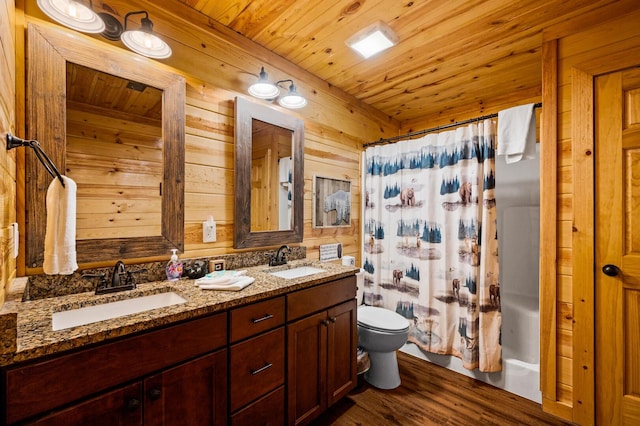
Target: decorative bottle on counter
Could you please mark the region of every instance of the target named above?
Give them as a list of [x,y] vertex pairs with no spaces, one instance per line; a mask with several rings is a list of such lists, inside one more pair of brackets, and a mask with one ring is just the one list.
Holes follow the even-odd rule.
[[166,267],[166,276],[169,281],[174,281],[179,280],[183,272],[183,264],[179,260],[177,254],[177,249],[172,249],[172,254],[169,262]]

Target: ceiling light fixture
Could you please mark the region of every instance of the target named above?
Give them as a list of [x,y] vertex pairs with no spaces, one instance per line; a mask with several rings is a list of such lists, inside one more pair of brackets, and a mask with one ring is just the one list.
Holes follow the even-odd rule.
[[356,33],[345,42],[350,47],[355,50],[366,59],[374,55],[395,45],[398,40],[397,36],[389,26],[382,21],[378,21],[372,25]]
[[307,105],[307,100],[297,92],[296,87],[291,79],[280,80],[274,83],[269,80],[263,66],[261,69],[258,80],[248,88],[248,92],[253,96],[260,99],[273,100],[280,94],[280,89],[279,84],[287,82],[290,82],[289,90],[287,94],[278,99],[278,103],[285,108],[294,109],[302,108]]
[[90,33],[100,33],[105,30],[105,25],[101,18],[93,11],[92,1],[89,0],[89,8],[75,0],[37,0],[38,7],[48,16],[55,21],[68,27],[81,32]]

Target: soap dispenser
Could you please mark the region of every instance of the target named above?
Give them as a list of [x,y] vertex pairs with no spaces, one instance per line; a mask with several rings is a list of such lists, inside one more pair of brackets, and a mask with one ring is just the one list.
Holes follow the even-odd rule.
[[169,281],[174,281],[179,280],[183,272],[183,265],[179,260],[177,254],[177,249],[172,249],[172,254],[169,262],[166,267],[166,276]]

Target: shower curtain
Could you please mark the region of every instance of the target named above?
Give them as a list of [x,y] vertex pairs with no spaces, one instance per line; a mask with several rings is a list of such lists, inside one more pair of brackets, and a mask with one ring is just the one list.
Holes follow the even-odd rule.
[[408,341],[425,351],[456,356],[462,359],[465,368],[488,372],[501,371],[501,325],[495,189],[495,122],[486,120],[453,130],[387,145],[370,147],[365,150],[364,205],[363,268],[365,272],[364,302],[370,305],[381,306],[401,314],[411,322]]

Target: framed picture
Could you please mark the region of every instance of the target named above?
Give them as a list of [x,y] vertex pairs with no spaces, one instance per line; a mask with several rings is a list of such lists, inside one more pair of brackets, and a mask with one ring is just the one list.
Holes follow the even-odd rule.
[[351,224],[351,181],[319,176],[314,176],[313,183],[313,228],[342,227],[349,227]]

